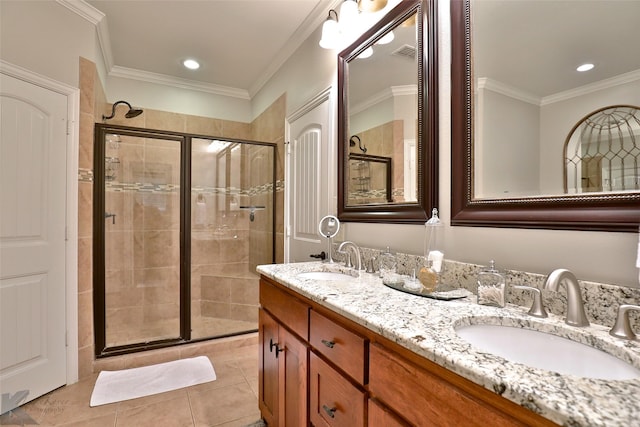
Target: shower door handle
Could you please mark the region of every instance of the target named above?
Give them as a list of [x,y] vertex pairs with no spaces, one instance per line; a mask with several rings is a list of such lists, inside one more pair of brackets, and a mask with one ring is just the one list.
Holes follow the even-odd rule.
[[105,212],[105,219],[112,218],[112,224],[115,225],[115,220],[116,214],[114,213]]

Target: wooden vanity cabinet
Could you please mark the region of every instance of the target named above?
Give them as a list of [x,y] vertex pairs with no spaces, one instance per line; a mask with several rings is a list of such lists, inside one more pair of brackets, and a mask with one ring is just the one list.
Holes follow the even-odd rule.
[[382,336],[264,277],[260,281],[260,344],[259,401],[262,415],[269,426],[360,427],[450,426],[480,427],[527,426],[557,426],[550,421],[442,367]]
[[259,407],[262,415],[269,426],[285,426],[296,427],[308,425],[308,347],[304,338],[292,332],[292,330],[306,337],[308,333],[308,317],[309,307],[295,298],[277,289],[271,284],[260,282],[260,297],[263,307],[259,311]]

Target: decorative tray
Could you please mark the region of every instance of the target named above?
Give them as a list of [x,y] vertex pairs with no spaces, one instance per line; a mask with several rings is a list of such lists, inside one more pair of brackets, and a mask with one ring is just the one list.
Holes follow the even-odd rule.
[[465,289],[461,288],[444,291],[440,291],[428,292],[423,289],[419,291],[408,289],[404,287],[402,283],[387,283],[383,282],[384,285],[393,289],[407,293],[423,297],[446,301],[451,300],[459,299],[474,295],[473,293]]

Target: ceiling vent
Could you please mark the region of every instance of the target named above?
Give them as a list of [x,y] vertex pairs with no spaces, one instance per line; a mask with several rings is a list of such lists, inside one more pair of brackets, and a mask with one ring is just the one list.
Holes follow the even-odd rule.
[[416,57],[416,48],[413,46],[405,44],[397,49],[390,54],[392,55],[402,57],[415,61]]

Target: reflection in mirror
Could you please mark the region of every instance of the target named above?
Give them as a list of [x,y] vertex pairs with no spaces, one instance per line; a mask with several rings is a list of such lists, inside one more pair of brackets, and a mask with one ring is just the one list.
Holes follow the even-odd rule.
[[[416,12],[388,33],[394,37],[384,37],[365,50],[352,61],[348,62],[348,133],[352,135],[350,141],[357,137],[358,144],[350,144],[349,191],[347,199],[348,205],[415,202],[417,198],[415,185],[416,181],[416,149],[418,102],[418,59],[416,53],[417,30],[416,23]],[[390,159],[393,172],[391,179],[390,198],[385,195],[366,197],[366,182],[362,180],[362,169],[355,168],[350,154],[360,152]],[[404,159],[406,151],[410,151],[408,162]],[[384,183],[372,187],[378,191]],[[362,165],[367,167],[372,163],[363,161]],[[356,181],[364,185],[355,185]],[[405,189],[405,182],[410,186]]]
[[[604,183],[601,189],[577,190],[582,184],[574,183],[574,191],[567,187],[564,157],[565,141],[578,122],[591,113],[609,106],[637,104],[640,94],[640,56],[632,53],[637,51],[637,18],[640,14],[640,1],[563,1],[457,0],[451,2],[452,34],[452,225],[636,231],[640,212],[640,192],[636,189],[618,187]],[[574,173],[582,181],[582,174],[599,169],[604,181],[605,167],[591,160],[588,166],[583,162],[574,167],[591,169]],[[633,172],[627,163],[624,174],[638,174],[637,163]],[[590,71],[579,72],[585,63],[594,63]]]
[[348,201],[349,205],[367,204],[384,203],[393,201],[392,192],[392,157],[377,156],[366,154],[351,153],[349,156],[349,184]]
[[[636,32],[640,8],[640,1],[595,1],[479,0],[472,2],[472,54],[475,91],[474,198],[506,198],[564,194],[563,165],[560,161],[566,137],[576,123],[590,112],[610,105],[636,103],[640,94],[640,55],[630,52],[638,52]],[[593,62],[594,68],[583,72],[577,70],[577,66]],[[518,30],[514,31],[513,23],[518,23]]]
[[576,124],[566,141],[564,158],[565,166],[565,193],[640,191],[640,109],[632,106],[610,106],[594,112]]
[[435,136],[437,99],[435,91],[436,76],[435,29],[435,2],[403,1],[386,15],[380,22],[339,56],[339,166],[339,218],[346,221],[393,222],[424,222],[436,199],[436,153]]

